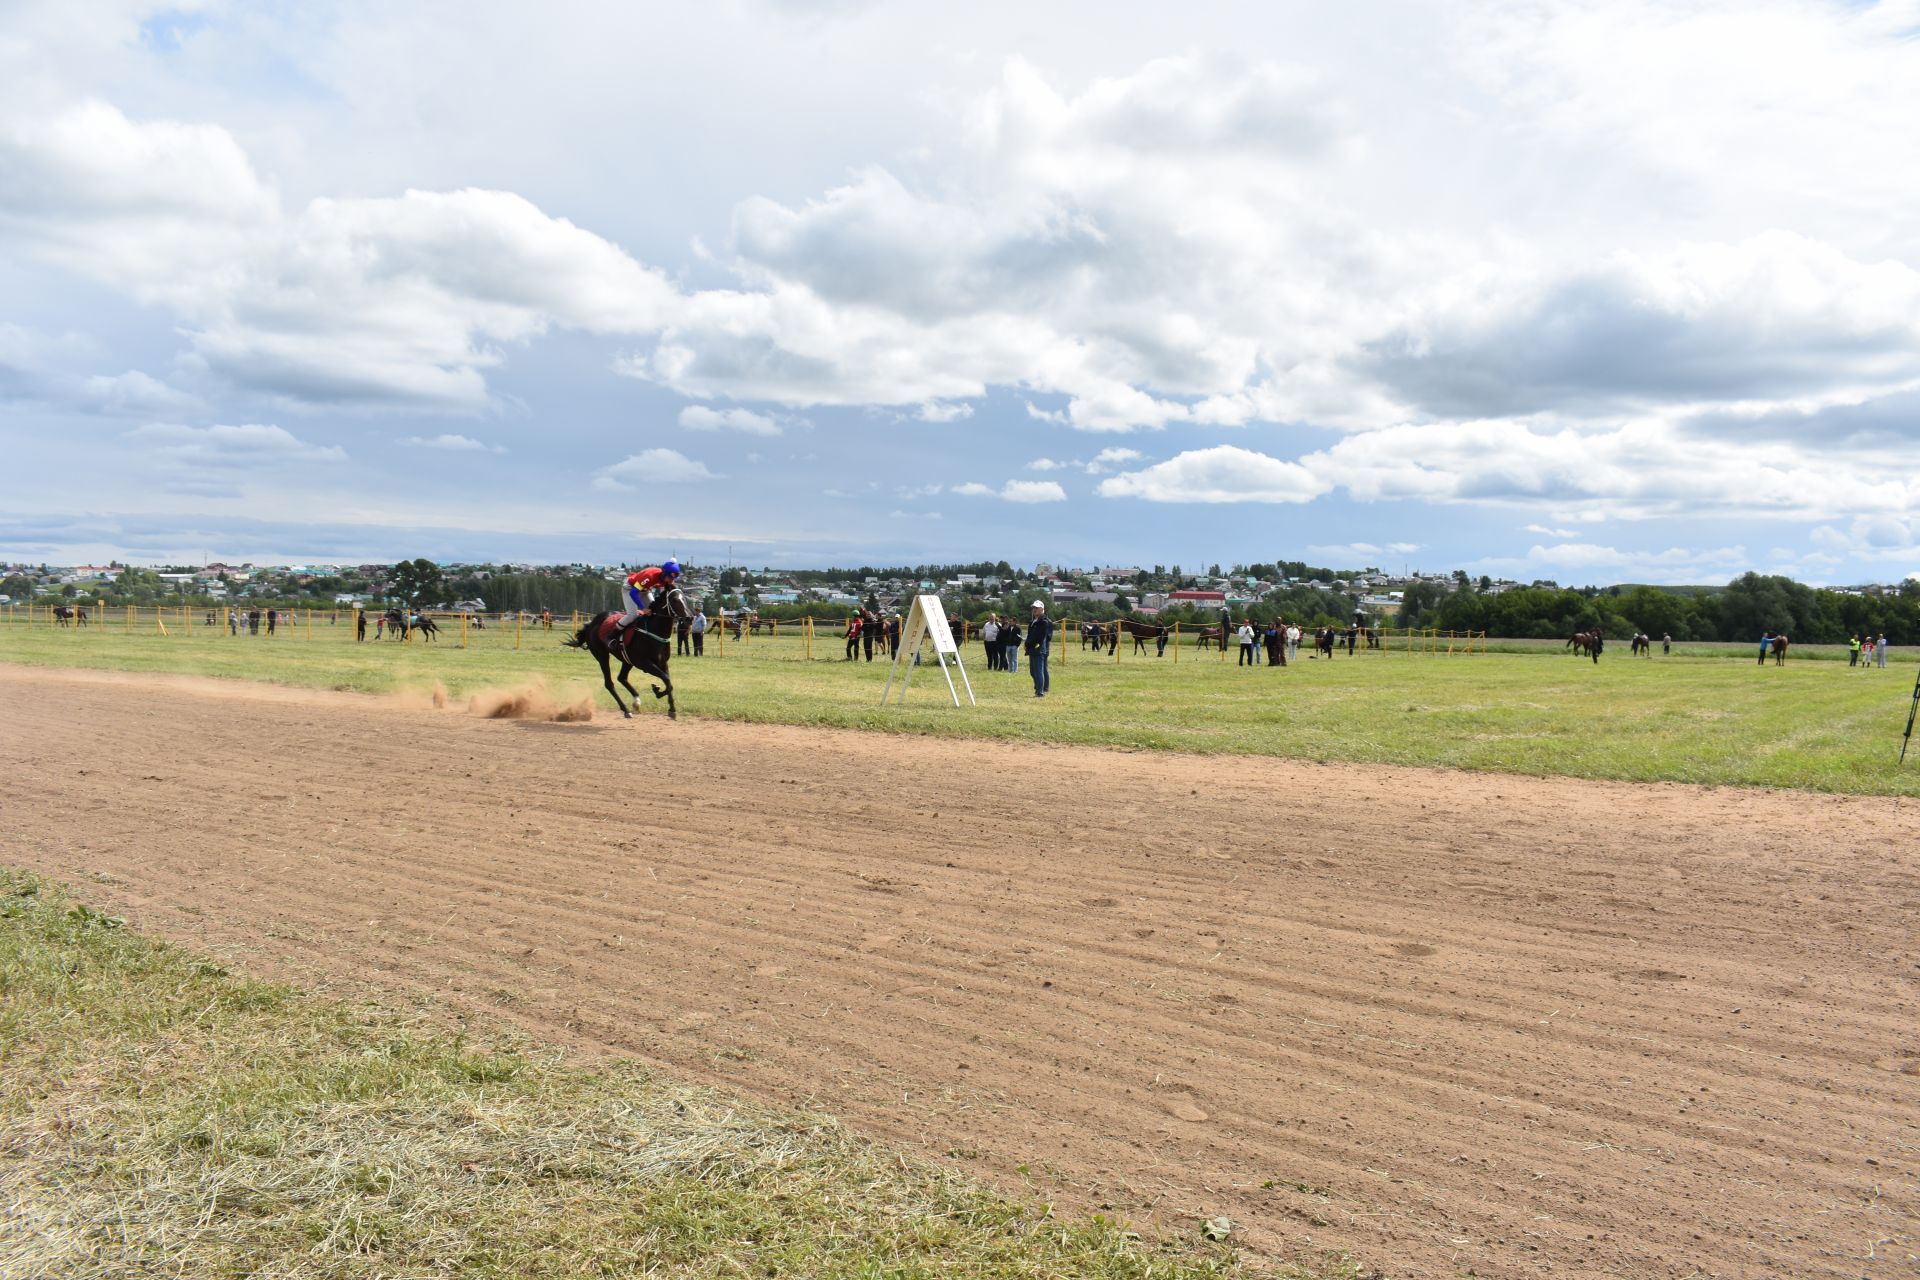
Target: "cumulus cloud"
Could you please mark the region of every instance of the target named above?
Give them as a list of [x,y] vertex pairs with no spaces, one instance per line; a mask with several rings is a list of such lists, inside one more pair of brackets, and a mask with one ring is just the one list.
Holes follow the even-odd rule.
[[771,417],[744,409],[716,410],[705,406],[693,405],[682,409],[679,418],[680,425],[690,430],[703,431],[715,431],[728,430],[756,436],[774,436],[782,434],[782,426]]
[[1056,461],[1052,459],[1043,457],[1035,460],[1027,464],[1027,469],[1044,473],[1065,468],[1068,464]]
[[315,199],[297,213],[287,213],[228,132],[215,126],[131,120],[111,106],[94,102],[48,119],[19,119],[0,133],[0,226],[43,257],[126,290],[140,301],[169,308],[184,319],[193,353],[203,366],[239,385],[298,401],[395,403],[472,409],[487,401],[483,371],[502,359],[496,344],[524,342],[555,324],[611,333],[657,330],[674,290],[602,238],[542,212],[519,195],[499,191],[411,192],[392,198]]
[[1156,502],[1179,503],[1305,503],[1323,494],[1331,487],[1302,465],[1241,448],[1225,445],[1183,453],[1142,470],[1111,477],[1101,482],[1097,490],[1104,497],[1136,497]]
[[1025,504],[1048,503],[1065,501],[1067,496],[1062,486],[1053,481],[1035,481],[1009,480],[1002,488],[1000,495],[1006,501]]
[[1097,475],[1105,473],[1109,468],[1136,461],[1144,456],[1139,451],[1128,448],[1109,448],[1101,450],[1084,468],[1088,474]]
[[498,454],[507,452],[504,446],[489,445],[479,440],[461,434],[443,433],[430,437],[412,436],[403,438],[400,443],[414,447],[450,452],[490,452]]
[[949,492],[956,495],[979,497],[996,497],[1009,502],[1028,504],[1059,502],[1068,499],[1065,490],[1057,482],[1041,481],[1009,480],[998,490],[980,482],[968,482],[950,487]]
[[653,448],[632,455],[595,473],[590,487],[605,492],[629,492],[649,484],[712,480],[725,478],[713,472],[703,463],[668,448]]

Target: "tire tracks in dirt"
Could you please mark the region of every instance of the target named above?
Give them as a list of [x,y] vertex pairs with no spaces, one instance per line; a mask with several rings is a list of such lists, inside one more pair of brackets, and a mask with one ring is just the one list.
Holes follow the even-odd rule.
[[0,668],[0,766],[6,778],[5,860],[68,879],[145,928],[279,975],[431,998],[454,1016],[507,1020],[568,1044],[639,1055],[689,1079],[837,1115],[859,1129],[1074,1204],[1167,1223],[1227,1213],[1256,1247],[1279,1254],[1338,1248],[1397,1276],[1887,1276],[1912,1274],[1920,1149],[1920,820],[1891,800],[1099,751],[662,719],[570,726],[486,720],[387,700],[230,684]]

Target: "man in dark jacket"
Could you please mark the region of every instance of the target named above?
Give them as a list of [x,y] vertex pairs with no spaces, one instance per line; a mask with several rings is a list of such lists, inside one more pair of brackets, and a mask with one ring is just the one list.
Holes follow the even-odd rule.
[[1036,697],[1045,697],[1050,687],[1048,659],[1054,624],[1046,615],[1044,601],[1035,601],[1032,607],[1032,621],[1025,638],[1025,648],[1034,685]]

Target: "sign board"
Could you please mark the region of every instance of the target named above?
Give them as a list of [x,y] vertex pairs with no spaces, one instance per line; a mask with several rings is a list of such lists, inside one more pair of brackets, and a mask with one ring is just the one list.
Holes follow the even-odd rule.
[[896,654],[882,698],[882,706],[886,704],[895,678],[900,676],[903,702],[914,669],[918,664],[923,642],[930,639],[956,707],[961,704],[947,663],[951,657],[953,667],[959,670],[971,705],[977,705],[962,663],[958,646],[938,595],[917,595],[902,629],[902,643]]

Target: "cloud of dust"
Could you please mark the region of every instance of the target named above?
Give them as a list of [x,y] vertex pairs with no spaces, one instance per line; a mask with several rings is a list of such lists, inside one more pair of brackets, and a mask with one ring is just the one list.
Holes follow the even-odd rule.
[[510,690],[485,690],[474,693],[468,700],[468,711],[483,718],[537,720],[562,723],[583,723],[591,720],[593,715],[591,697],[583,696],[572,702],[562,703],[552,696],[542,681],[535,681]]

